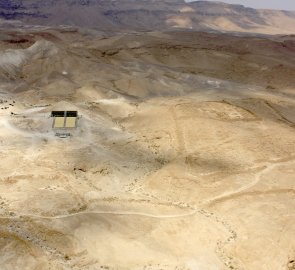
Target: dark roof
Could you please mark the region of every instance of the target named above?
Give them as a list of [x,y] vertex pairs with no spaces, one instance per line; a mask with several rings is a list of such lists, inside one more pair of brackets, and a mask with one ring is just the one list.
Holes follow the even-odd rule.
[[78,116],[78,112],[76,111],[52,111],[51,114],[52,117],[76,117]]

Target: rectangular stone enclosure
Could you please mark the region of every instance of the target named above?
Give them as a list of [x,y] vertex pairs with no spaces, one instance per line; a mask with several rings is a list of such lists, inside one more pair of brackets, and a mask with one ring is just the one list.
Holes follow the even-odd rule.
[[52,118],[53,116],[53,129],[72,129],[77,127],[77,123],[78,113],[77,111],[52,111],[51,116]]

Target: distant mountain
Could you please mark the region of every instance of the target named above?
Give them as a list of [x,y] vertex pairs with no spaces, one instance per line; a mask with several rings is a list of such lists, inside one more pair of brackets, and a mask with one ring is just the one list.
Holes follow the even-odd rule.
[[281,33],[295,33],[295,12],[288,11],[258,10],[245,7],[241,5],[232,5],[219,2],[198,1],[187,3],[183,0],[62,0],[0,0],[0,17],[9,20],[19,20],[29,24],[54,25],[71,25],[96,28],[103,30],[127,30],[144,31],[178,29],[210,30],[264,33],[274,34]]

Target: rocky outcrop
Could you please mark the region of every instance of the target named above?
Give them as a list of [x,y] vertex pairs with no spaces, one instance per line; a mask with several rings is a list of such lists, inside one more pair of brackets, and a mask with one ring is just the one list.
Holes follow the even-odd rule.
[[33,0],[2,0],[0,3],[0,18],[11,20],[22,20],[24,23],[46,25],[72,25],[84,27],[98,28],[101,30],[136,30],[145,31],[177,29],[210,30],[238,32],[255,32],[272,34],[283,33],[289,34],[295,32],[295,12],[262,10],[258,10],[240,5],[231,5],[219,2],[198,1],[187,3],[183,0],[175,0],[171,1],[165,0],[116,0],[112,1],[106,0],[68,0],[64,1],[52,0],[47,1]]

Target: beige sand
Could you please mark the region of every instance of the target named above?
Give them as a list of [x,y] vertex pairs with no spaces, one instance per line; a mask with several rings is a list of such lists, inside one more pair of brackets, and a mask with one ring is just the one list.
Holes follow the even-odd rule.
[[[61,33],[57,30],[46,30],[61,40],[45,44],[52,55],[48,56],[37,52],[34,56],[28,55],[25,63],[15,62],[1,69],[1,107],[9,107],[0,111],[0,270],[63,270],[95,270],[99,269],[126,270],[294,270],[295,248],[295,191],[295,135],[294,130],[295,112],[294,87],[295,71],[293,37],[252,38],[221,36],[217,38],[214,34],[194,33],[136,33],[105,38],[77,33]],[[55,138],[50,115],[51,110],[77,110],[82,117],[68,139]],[[10,45],[17,50],[29,44]],[[38,39],[38,33],[29,37]],[[7,76],[15,76],[11,82]]]

